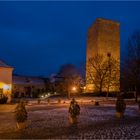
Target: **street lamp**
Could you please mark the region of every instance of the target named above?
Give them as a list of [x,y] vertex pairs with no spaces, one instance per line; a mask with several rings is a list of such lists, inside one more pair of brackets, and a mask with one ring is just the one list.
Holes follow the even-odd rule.
[[71,93],[75,93],[77,91],[77,87],[75,86],[73,86],[73,87],[69,89],[68,93],[68,97],[70,100],[70,95]]
[[75,92],[76,92],[77,88],[74,86],[73,88],[72,86],[72,91]]

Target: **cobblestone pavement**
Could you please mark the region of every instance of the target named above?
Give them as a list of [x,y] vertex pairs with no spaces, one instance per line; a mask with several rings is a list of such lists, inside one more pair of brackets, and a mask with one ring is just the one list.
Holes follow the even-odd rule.
[[84,105],[81,105],[81,113],[78,119],[78,123],[77,125],[73,125],[69,124],[68,115],[68,106],[66,105],[57,105],[49,106],[45,105],[41,106],[31,106],[27,107],[28,111],[28,126],[29,127],[24,130],[17,130],[15,126],[16,126],[16,122],[14,120],[14,113],[9,112],[9,113],[6,112],[0,113],[0,137],[1,139],[5,138],[16,139],[14,138],[25,139],[33,139],[38,138],[38,139],[42,138],[47,139],[140,139],[140,115],[139,115],[136,107],[130,107],[132,106],[127,107],[125,115],[123,119],[119,119],[115,117],[115,107],[113,106],[104,105],[98,106],[94,106],[90,104],[86,105],[82,104]]

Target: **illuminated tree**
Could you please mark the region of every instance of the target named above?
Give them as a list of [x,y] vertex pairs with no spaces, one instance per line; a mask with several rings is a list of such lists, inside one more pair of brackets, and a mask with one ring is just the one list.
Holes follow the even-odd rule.
[[71,64],[66,64],[62,66],[59,71],[56,77],[60,80],[58,80],[58,84],[59,86],[57,87],[61,88],[62,91],[69,94],[70,90],[72,90],[72,87],[75,86],[77,87],[77,91],[81,89],[80,88],[82,80],[81,76],[79,72],[75,66]]
[[119,77],[120,79],[119,72],[119,62],[112,57],[111,54],[107,54],[107,56],[104,56],[100,54],[98,54],[88,60],[88,65],[87,70],[88,76],[90,80],[95,87],[95,90],[101,93],[102,93],[103,90],[107,92],[107,97],[108,95],[108,94],[110,90],[110,88],[115,87],[116,87],[116,90],[119,86]]
[[106,95],[108,98],[108,95],[111,89],[111,91],[119,91],[120,87],[120,62],[112,57],[110,56],[107,61],[108,61],[108,66],[107,73],[105,77],[104,87],[108,90],[105,91],[107,91],[107,95]]

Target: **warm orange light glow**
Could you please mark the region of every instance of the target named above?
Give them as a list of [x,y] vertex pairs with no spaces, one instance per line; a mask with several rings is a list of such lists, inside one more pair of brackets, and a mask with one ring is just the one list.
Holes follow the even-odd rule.
[[4,91],[5,90],[10,90],[10,86],[5,84],[3,86]]
[[78,89],[76,87],[72,87],[72,91],[76,91]]
[[94,85],[92,84],[87,84],[85,89],[88,91],[93,91],[94,89]]
[[3,94],[7,94],[11,93],[11,89],[12,85],[10,84],[6,84],[2,82],[0,82],[0,89],[3,89]]
[[86,87],[86,86],[84,86],[83,88],[85,91]]

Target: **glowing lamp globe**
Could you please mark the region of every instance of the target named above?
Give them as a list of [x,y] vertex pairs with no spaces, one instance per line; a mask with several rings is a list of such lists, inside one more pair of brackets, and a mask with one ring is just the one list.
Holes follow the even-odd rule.
[[10,88],[10,86],[8,85],[4,85],[3,88],[5,90],[9,90]]

